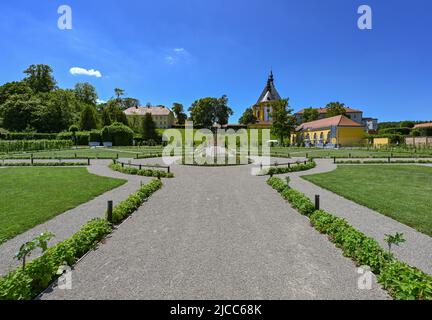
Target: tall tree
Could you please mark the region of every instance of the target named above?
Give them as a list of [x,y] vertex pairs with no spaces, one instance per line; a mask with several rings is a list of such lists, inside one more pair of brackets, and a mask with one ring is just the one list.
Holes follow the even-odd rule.
[[302,122],[304,123],[313,121],[318,120],[319,116],[319,113],[317,109],[312,107],[304,109],[302,116]]
[[243,114],[239,119],[239,123],[245,125],[255,124],[257,121],[257,119],[254,113],[252,108],[247,108]]
[[123,96],[125,92],[125,90],[119,88],[115,88],[114,90],[116,97],[118,100],[121,99],[122,95]]
[[38,109],[40,107],[41,101],[38,99],[30,97],[14,95],[7,100],[2,106],[3,127],[8,130],[13,131],[22,131],[26,130],[32,126],[33,118],[34,114]]
[[89,83],[77,83],[75,86],[74,91],[76,96],[78,100],[86,104],[96,105],[98,97],[95,87]]
[[210,97],[200,99],[194,102],[189,109],[190,115],[195,124],[208,128],[212,127],[214,123],[224,125],[228,123],[229,115],[230,117],[233,113],[232,109],[228,105],[228,99],[225,95],[220,98],[216,98]]
[[327,113],[327,117],[332,117],[340,115],[346,115],[346,109],[344,104],[339,102],[331,102],[326,105]]
[[13,95],[25,95],[30,96],[32,93],[32,91],[28,85],[23,81],[19,82],[13,82],[7,83],[1,86],[0,87],[0,108],[3,103],[5,103],[7,99]]
[[141,102],[137,99],[128,97],[123,99],[123,107],[124,109],[135,108],[139,107],[140,103]]
[[184,108],[182,104],[178,103],[173,103],[173,107],[172,108],[173,112],[175,115],[178,124],[181,125],[185,124],[186,118],[187,120],[187,116],[184,112]]
[[121,123],[127,126],[129,126],[128,120],[126,115],[121,109],[117,107],[114,111],[113,117],[115,120],[115,122]]
[[42,64],[32,65],[27,69],[23,72],[28,75],[24,80],[34,92],[38,93],[43,92],[48,92],[53,91],[56,87],[56,82],[52,74],[53,70],[50,66]]
[[271,115],[273,120],[273,123],[271,129],[275,135],[280,137],[281,144],[284,144],[285,137],[289,137],[293,129],[295,122],[295,118],[291,114],[292,110],[289,106],[289,99],[284,99],[277,101],[271,101],[267,104],[272,107],[272,111]]
[[146,141],[151,140],[156,140],[157,138],[156,124],[153,120],[152,116],[150,113],[146,113],[142,121],[142,131],[141,131],[143,139]]
[[112,121],[110,113],[107,107],[106,107],[102,109],[101,120],[102,127],[108,126],[112,124]]
[[88,131],[92,130],[97,128],[97,123],[96,112],[94,107],[90,105],[86,105],[83,110],[81,114],[80,125],[81,130]]

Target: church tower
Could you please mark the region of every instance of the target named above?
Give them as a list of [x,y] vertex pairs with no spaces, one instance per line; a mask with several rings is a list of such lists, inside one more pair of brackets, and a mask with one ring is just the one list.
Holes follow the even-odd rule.
[[260,96],[256,104],[252,107],[254,112],[255,117],[258,119],[258,124],[267,125],[271,125],[272,123],[271,113],[273,112],[272,107],[267,102],[282,100],[278,92],[275,87],[274,82],[274,77],[272,71],[271,71],[267,81],[267,83]]

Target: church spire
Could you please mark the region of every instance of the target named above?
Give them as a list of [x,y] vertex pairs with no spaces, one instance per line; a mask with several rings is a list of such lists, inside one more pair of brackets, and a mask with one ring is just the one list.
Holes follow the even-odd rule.
[[267,83],[258,101],[258,103],[268,101],[276,100],[280,100],[281,98],[275,87],[274,82],[274,78],[273,73],[271,68],[270,73],[267,82]]

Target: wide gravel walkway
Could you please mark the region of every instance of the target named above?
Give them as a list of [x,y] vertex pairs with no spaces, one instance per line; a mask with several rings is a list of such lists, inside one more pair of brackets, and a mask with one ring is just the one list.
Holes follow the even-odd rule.
[[[387,294],[374,282],[372,290],[359,290],[357,286],[358,274],[354,262],[342,256],[342,252],[310,226],[309,220],[290,208],[280,195],[265,183],[266,177],[255,177],[250,174],[251,166],[215,168],[202,168],[174,165],[173,170],[177,178],[164,180],[164,187],[127,220],[96,250],[91,252],[76,265],[72,274],[73,290],[50,289],[40,298],[45,299],[388,299]],[[148,159],[141,162],[156,162],[159,160]]]
[[291,186],[307,195],[313,200],[316,194],[321,195],[321,207],[330,213],[346,219],[352,225],[357,229],[367,235],[374,238],[386,249],[387,245],[384,240],[386,234],[394,234],[397,232],[403,232],[406,242],[399,247],[394,247],[393,251],[397,258],[432,275],[432,238],[389,217],[335,194],[301,178],[301,176],[332,171],[336,169],[338,165],[333,164],[333,160],[320,160],[316,159],[318,166],[314,169],[304,172],[300,172],[288,174],[291,178]]
[[[92,165],[87,167],[89,172],[97,175],[115,178],[120,178],[129,181],[121,186],[105,193],[88,202],[57,216],[52,219],[29,230],[15,237],[0,245],[0,275],[3,275],[21,264],[14,257],[20,246],[24,243],[33,239],[41,233],[47,231],[54,233],[56,237],[48,243],[50,246],[70,237],[75,233],[87,222],[93,218],[104,217],[107,206],[107,201],[112,200],[117,203],[125,199],[139,188],[141,181],[146,182],[152,178],[141,177],[122,174],[111,170],[106,166],[112,161],[108,160],[92,160]],[[40,255],[40,252],[34,252],[28,260],[34,259]]]

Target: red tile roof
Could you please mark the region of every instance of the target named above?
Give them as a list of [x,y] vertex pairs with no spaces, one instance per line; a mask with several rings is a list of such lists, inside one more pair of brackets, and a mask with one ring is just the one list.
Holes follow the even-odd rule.
[[132,107],[125,110],[124,113],[127,115],[146,115],[144,114],[149,113],[154,116],[169,115],[172,111],[169,109],[165,107],[161,106],[157,106],[153,107],[137,107],[139,108]]
[[318,120],[301,124],[301,125],[296,128],[296,131],[299,131],[314,130],[330,128],[331,126],[342,127],[362,127],[362,125],[342,115],[337,116]]
[[[345,108],[347,113],[359,113],[363,112],[363,111],[347,107]],[[315,108],[320,114],[324,114],[327,113],[327,109],[325,108]],[[303,114],[305,110],[306,109],[303,109],[299,111],[295,114]]]

